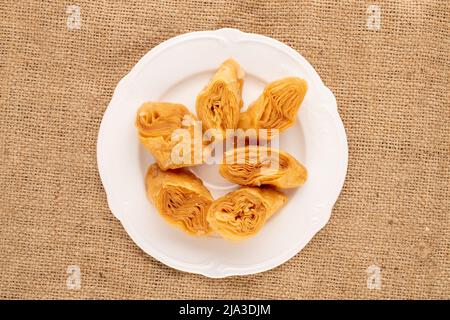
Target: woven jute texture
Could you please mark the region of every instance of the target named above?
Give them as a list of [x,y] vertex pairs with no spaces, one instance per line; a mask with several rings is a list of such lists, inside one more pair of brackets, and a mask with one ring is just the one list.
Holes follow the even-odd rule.
[[[285,298],[294,299],[317,298],[401,298],[450,298],[450,1],[445,1],[260,1],[256,0],[188,1],[2,1],[0,5],[0,118],[0,298],[143,298],[147,299],[208,298]],[[222,28],[232,27],[273,37],[290,45],[308,59],[337,97],[339,111],[347,131],[349,147],[349,164],[346,182],[328,225],[294,258],[273,270],[252,276],[211,279],[174,270],[149,257],[136,246],[109,210],[96,167],[96,142],[99,124],[117,83],[145,53],[162,41],[185,32]],[[70,282],[70,266],[78,266],[81,274],[80,288]],[[81,19],[79,29],[75,17],[78,7]]]

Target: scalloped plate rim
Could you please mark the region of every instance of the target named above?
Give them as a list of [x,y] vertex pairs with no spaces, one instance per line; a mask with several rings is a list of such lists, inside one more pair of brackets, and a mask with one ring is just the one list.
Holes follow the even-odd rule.
[[[331,216],[333,207],[339,196],[344,184],[348,166],[348,144],[344,126],[338,112],[336,100],[331,90],[325,86],[320,77],[310,63],[301,54],[285,44],[273,38],[257,34],[243,32],[237,29],[224,28],[210,31],[198,31],[182,34],[166,40],[157,45],[147,52],[119,82],[114,91],[110,102],[104,113],[98,132],[97,147],[97,164],[101,181],[106,193],[108,206],[114,216],[119,220],[130,237],[143,251],[167,266],[182,271],[201,275],[211,278],[222,278],[232,276],[239,276],[260,273],[274,268],[284,263],[301,251],[328,222]],[[227,267],[219,263],[212,262],[204,265],[184,263],[177,261],[154,248],[136,236],[131,225],[127,224],[121,213],[122,207],[115,202],[113,193],[106,180],[106,169],[102,164],[104,160],[102,153],[103,144],[102,139],[105,123],[111,110],[110,106],[118,99],[118,95],[125,83],[138,73],[148,60],[153,59],[155,55],[162,53],[164,49],[181,41],[187,40],[204,35],[221,35],[227,37],[227,35],[239,36],[262,42],[285,52],[295,59],[302,61],[320,82],[322,89],[327,91],[325,95],[327,104],[331,107],[327,110],[334,119],[339,136],[337,140],[341,142],[341,152],[342,156],[340,165],[342,169],[340,180],[336,185],[336,194],[334,198],[329,200],[325,210],[327,213],[318,224],[315,229],[310,229],[300,240],[298,244],[283,252],[283,254],[267,260],[260,264],[246,267]]]

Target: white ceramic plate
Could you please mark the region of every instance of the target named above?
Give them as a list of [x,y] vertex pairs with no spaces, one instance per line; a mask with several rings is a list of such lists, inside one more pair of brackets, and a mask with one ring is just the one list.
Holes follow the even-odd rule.
[[[181,35],[166,41],[149,51],[119,83],[103,118],[98,135],[97,154],[99,173],[104,186],[111,211],[122,223],[125,229],[138,246],[148,254],[169,266],[183,271],[202,274],[209,277],[220,277],[251,274],[264,271],[278,266],[297,254],[328,221],[334,204],[343,186],[347,167],[348,151],[345,131],[337,110],[335,97],[323,83],[311,65],[298,53],[288,46],[273,39],[260,35],[245,33],[235,29],[221,29],[215,31],[195,32]],[[308,169],[309,179],[303,187],[287,191],[289,200],[286,206],[272,218],[255,237],[235,243],[216,237],[198,238],[189,236],[166,223],[147,200],[144,179],[148,165],[154,161],[139,143],[134,123],[137,108],[144,102],[152,100],[182,103],[195,113],[195,98],[219,65],[230,56],[239,62],[246,73],[243,96],[245,106],[258,97],[266,83],[287,76],[298,76],[308,81],[309,89],[299,112],[297,124],[281,134],[280,147],[300,160]],[[204,165],[192,170],[202,178],[215,198],[232,190],[236,187],[225,182],[217,172],[217,167]]]

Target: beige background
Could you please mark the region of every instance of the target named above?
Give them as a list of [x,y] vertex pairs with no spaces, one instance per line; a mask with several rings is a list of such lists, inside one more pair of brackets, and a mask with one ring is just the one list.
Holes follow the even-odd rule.
[[[381,9],[381,30],[367,29],[367,8],[371,1],[229,1],[94,1],[3,1],[0,5],[0,112],[1,116],[0,137],[0,298],[314,298],[450,298],[450,56],[450,6],[448,1],[374,1]],[[109,210],[97,171],[95,149],[99,124],[116,84],[148,50],[162,41],[181,33],[222,27],[233,27],[270,36],[289,44],[308,59],[337,97],[339,110],[347,131],[349,144],[349,168],[345,186],[328,225],[294,258],[274,270],[253,276],[215,280],[172,270],[143,253],[131,240]],[[68,265],[80,265],[82,276],[81,290],[69,290],[66,286]],[[77,3],[81,9],[81,30],[68,30],[66,6]],[[381,290],[369,290],[367,268],[372,265],[381,267],[382,285]]]

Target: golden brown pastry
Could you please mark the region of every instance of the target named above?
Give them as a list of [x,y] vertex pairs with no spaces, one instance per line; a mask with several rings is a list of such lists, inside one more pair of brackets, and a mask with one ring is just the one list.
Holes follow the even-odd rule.
[[[238,127],[244,129],[254,128],[255,129],[278,129],[280,133],[290,127],[295,123],[296,115],[307,91],[307,84],[305,80],[295,77],[288,77],[270,83],[266,86],[263,92],[256,101],[251,104],[246,111],[240,114],[239,123]],[[270,131],[267,137],[271,137]]]
[[151,164],[147,172],[146,179],[147,193],[149,198],[154,204],[162,217],[170,223],[178,227],[189,234],[199,236],[208,234],[211,230],[207,222],[207,212],[213,200],[212,196],[203,184],[202,181],[193,174],[183,169],[163,171],[155,164]]
[[250,186],[271,185],[280,188],[291,188],[301,186],[307,179],[307,169],[293,157],[286,152],[276,149],[260,146],[252,145],[231,150],[225,153],[224,163],[220,165],[219,172],[226,179],[234,183],[242,185]]
[[[201,160],[195,152],[198,148],[194,148],[194,125],[196,118],[186,107],[180,104],[159,102],[146,102],[138,110],[135,124],[138,130],[139,139],[145,147],[154,157],[160,167],[164,170],[190,166],[201,163]],[[174,140],[172,135],[176,129],[186,129],[187,137],[182,135]],[[191,140],[186,142],[188,148],[181,148],[184,138],[189,138]],[[177,151],[176,157],[172,156],[173,151]]]
[[196,108],[197,114],[202,123],[204,130],[211,129],[218,129],[223,134],[226,129],[236,129],[238,124],[240,108],[243,106],[242,95],[243,78],[244,74],[238,63],[232,59],[228,59],[221,65],[210,81],[198,95],[196,101]]
[[268,218],[285,205],[287,198],[283,193],[270,188],[243,187],[233,192],[229,193],[213,202],[208,210],[207,219],[212,229],[224,237],[231,240],[239,240],[247,238],[254,235],[261,229],[268,219]]

